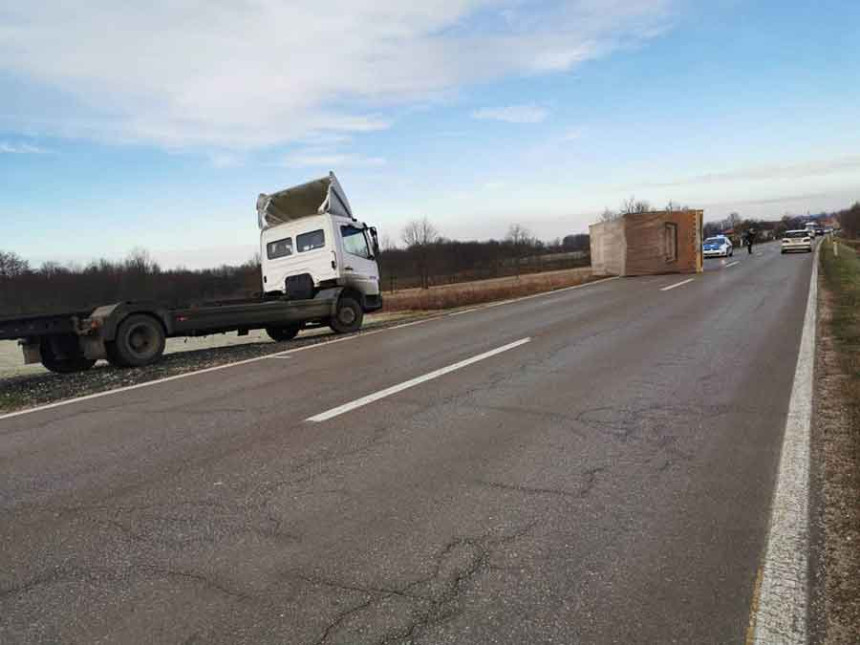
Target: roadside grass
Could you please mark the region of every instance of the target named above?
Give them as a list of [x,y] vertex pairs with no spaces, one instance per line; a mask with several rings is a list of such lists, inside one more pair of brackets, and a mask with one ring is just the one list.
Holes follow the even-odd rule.
[[386,294],[384,298],[384,311],[409,311],[449,309],[520,297],[583,284],[594,279],[589,268],[579,268],[569,270],[532,274],[449,285],[434,286],[427,289],[410,289],[391,294]]
[[817,642],[827,645],[856,642],[857,628],[860,623],[860,482],[860,274],[859,239],[850,244],[838,239],[838,257],[834,252],[834,241],[826,240],[821,250],[821,277],[819,345],[816,361],[814,431],[817,458],[815,469],[821,492],[817,516],[820,527],[820,569],[816,572],[817,588]]
[[0,392],[0,413],[24,407],[26,403],[25,397],[17,392]]
[[[834,294],[834,305],[831,331],[840,344],[842,362],[848,373],[854,376],[854,402],[860,402],[860,258],[853,244],[849,244],[839,241],[838,258],[834,252],[834,242],[827,242],[822,252],[822,271],[826,288]],[[860,247],[860,240],[852,241],[857,243]]]

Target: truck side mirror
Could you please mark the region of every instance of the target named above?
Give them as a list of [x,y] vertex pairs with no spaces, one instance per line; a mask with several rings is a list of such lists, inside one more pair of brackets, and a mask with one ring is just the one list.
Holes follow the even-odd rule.
[[375,257],[378,257],[380,252],[378,238],[377,229],[371,226],[369,230],[371,235],[373,246],[373,252]]

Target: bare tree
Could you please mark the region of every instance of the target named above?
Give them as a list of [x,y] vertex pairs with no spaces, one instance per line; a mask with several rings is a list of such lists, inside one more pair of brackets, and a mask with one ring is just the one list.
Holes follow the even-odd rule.
[[21,275],[29,271],[29,266],[28,262],[13,252],[8,252],[0,251],[0,279],[5,278],[13,278]]
[[408,248],[416,246],[424,246],[432,244],[438,241],[440,237],[439,232],[426,216],[419,219],[414,219],[406,224],[401,234],[401,238]]
[[740,215],[736,212],[731,212],[727,219],[727,224],[728,224],[727,228],[735,228],[739,226],[743,221]]
[[510,225],[505,239],[517,247],[528,245],[533,239],[530,231],[526,228],[518,223],[515,223]]
[[621,213],[617,213],[608,208],[604,208],[604,209],[601,215],[601,221],[606,222],[611,221],[617,219],[623,215]]
[[528,229],[518,223],[510,224],[505,240],[513,245],[515,258],[516,275],[519,276],[522,259],[525,250],[529,247],[535,247],[537,242]]
[[649,212],[652,210],[650,203],[644,200],[637,200],[631,194],[630,198],[623,201],[620,209],[622,214],[642,213]]
[[147,249],[140,247],[136,247],[131,250],[126,258],[125,263],[127,270],[139,272],[145,274],[156,274],[160,272],[160,267],[152,258],[150,253]]
[[382,251],[389,251],[393,250],[397,248],[396,242],[387,234],[383,234],[381,239],[380,244]]
[[429,263],[431,247],[440,240],[440,236],[438,231],[425,215],[425,217],[408,222],[402,232],[401,237],[408,249],[414,250],[421,279],[421,286],[425,289],[429,287]]
[[39,269],[39,273],[46,277],[51,277],[63,273],[64,269],[60,263],[53,261],[46,261],[41,264]]

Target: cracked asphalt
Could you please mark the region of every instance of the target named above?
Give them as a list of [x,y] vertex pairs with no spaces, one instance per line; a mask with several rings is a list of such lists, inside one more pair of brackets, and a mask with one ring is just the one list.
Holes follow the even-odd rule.
[[[705,274],[669,292],[659,290],[686,277],[667,276],[613,281],[429,321],[205,374],[0,420],[0,643],[283,643],[289,644],[596,643],[742,643],[746,634],[754,584],[766,540],[771,499],[803,318],[812,257],[778,255],[778,248],[764,245],[753,258],[738,254],[739,265],[709,260]],[[307,417],[528,336],[531,342],[319,424],[306,422]]]

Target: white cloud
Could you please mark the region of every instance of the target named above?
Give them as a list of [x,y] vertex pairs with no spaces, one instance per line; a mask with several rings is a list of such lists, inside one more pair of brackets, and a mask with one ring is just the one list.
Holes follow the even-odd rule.
[[668,25],[674,0],[543,0],[532,4],[515,0],[440,0],[430,3],[410,3],[399,0],[331,0],[322,11],[317,0],[239,3],[198,0],[153,0],[144,4],[100,0],[71,4],[58,0],[35,2],[6,3],[0,28],[0,72],[65,97],[70,107],[60,116],[43,102],[19,100],[17,113],[4,110],[0,126],[18,132],[26,128],[63,136],[150,143],[168,147],[206,146],[244,148],[282,144],[318,134],[367,132],[390,127],[389,107],[427,102],[467,84],[564,71],[625,45],[652,38]]
[[6,142],[0,142],[0,154],[47,154],[49,151],[43,148],[29,144],[23,143],[18,144]]
[[312,153],[298,153],[288,156],[284,161],[284,165],[295,168],[306,167],[315,167],[328,169],[352,167],[377,167],[386,164],[385,158],[342,153]]
[[740,181],[785,180],[796,179],[842,173],[857,173],[860,169],[860,155],[850,155],[835,158],[785,165],[763,165],[721,172],[715,172],[682,178],[668,182],[657,182],[644,185],[650,187],[670,187],[687,185],[719,183]]
[[526,124],[538,123],[544,121],[549,113],[547,109],[534,105],[512,105],[510,106],[491,108],[483,108],[472,112],[472,117],[477,119],[488,120],[497,120],[511,123]]
[[210,154],[209,157],[210,164],[215,168],[221,169],[238,167],[244,165],[244,158],[240,155],[231,152],[221,151],[217,151]]

